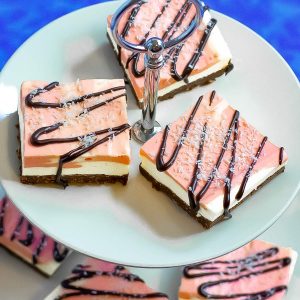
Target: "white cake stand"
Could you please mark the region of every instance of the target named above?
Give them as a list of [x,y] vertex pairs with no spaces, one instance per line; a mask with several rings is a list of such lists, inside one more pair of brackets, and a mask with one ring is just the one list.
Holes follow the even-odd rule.
[[[2,184],[18,208],[35,224],[55,239],[80,252],[97,258],[132,266],[149,267],[166,267],[184,265],[216,257],[238,248],[258,236],[273,224],[288,207],[299,189],[300,169],[299,151],[300,145],[300,120],[299,116],[300,102],[300,93],[298,81],[292,71],[276,51],[256,34],[241,24],[219,13],[212,12],[233,53],[235,70],[226,77],[221,78],[211,85],[197,88],[189,92],[178,95],[173,99],[158,104],[157,118],[163,126],[172,121],[196,101],[199,95],[214,88],[241,111],[242,115],[277,144],[285,146],[289,155],[289,162],[285,173],[276,178],[233,212],[233,218],[216,226],[209,230],[205,230],[165,196],[151,188],[151,186],[138,172],[139,157],[138,159],[139,144],[131,141],[133,161],[128,186],[114,185],[83,187],[72,186],[63,191],[54,187],[27,186],[19,183],[18,172],[19,162],[14,152],[17,146],[15,125],[17,121],[16,110],[20,85],[23,80],[38,79],[52,81],[74,81],[78,78],[122,78],[123,73],[106,38],[106,16],[114,12],[120,3],[110,2],[85,8],[65,16],[53,22],[34,35],[17,51],[4,68],[1,75],[1,91],[5,97],[1,97],[0,109],[1,115],[8,114],[0,123],[0,138],[1,142],[0,155],[0,176]],[[131,124],[139,118],[140,114],[133,97],[129,92],[128,112]]]

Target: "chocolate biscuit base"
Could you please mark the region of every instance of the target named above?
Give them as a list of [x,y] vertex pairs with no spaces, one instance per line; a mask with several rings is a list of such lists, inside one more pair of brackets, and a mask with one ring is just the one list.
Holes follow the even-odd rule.
[[[144,169],[143,169],[140,164],[140,171],[143,176],[149,181],[152,183],[153,188],[166,194],[169,198],[173,200],[191,216],[195,219],[201,224],[202,224],[204,228],[208,229],[212,227],[216,224],[223,220],[224,220],[224,216],[222,215],[215,220],[214,221],[210,221],[202,216],[197,216],[196,214],[197,212],[191,209],[189,205],[188,205],[180,198],[167,187],[162,184],[155,179]],[[250,196],[267,183],[275,177],[281,173],[284,172],[285,166],[282,166],[278,171],[268,178],[260,185],[254,190],[244,198],[235,206],[229,210],[230,212],[241,204]]]
[[[123,184],[124,185],[126,185],[128,180],[128,174],[120,176],[113,176],[101,174],[94,175],[84,174],[76,174],[72,175],[63,175],[63,178],[67,180],[69,184],[93,184],[114,183],[119,182]],[[26,184],[46,184],[55,183],[55,175],[35,176],[25,176],[21,175],[20,178],[21,183]]]
[[[203,86],[213,82],[218,77],[222,76],[223,74],[227,75],[229,72],[233,70],[234,66],[231,61],[229,61],[227,66],[224,68],[203,78],[200,78],[192,82],[188,82],[188,79],[185,85],[173,90],[166,94],[158,97],[158,101],[161,101],[173,98],[176,94],[187,91],[191,90],[196,87],[199,86]],[[110,37],[107,33],[107,37],[116,55],[118,61],[124,72],[124,76],[127,82],[129,83],[133,93],[136,99],[137,104],[141,109],[143,106],[143,102],[139,100],[133,87],[130,80],[126,74],[124,65],[120,62],[118,50],[114,47]]]

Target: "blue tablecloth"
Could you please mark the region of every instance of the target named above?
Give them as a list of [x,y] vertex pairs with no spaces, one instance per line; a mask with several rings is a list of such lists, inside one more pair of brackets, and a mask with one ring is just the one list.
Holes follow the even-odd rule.
[[[206,0],[207,4],[213,9],[219,11],[240,21],[251,28],[262,36],[277,49],[280,54],[284,57],[300,79],[300,0],[266,0],[262,1],[258,0]],[[29,1],[17,0],[1,0],[0,9],[0,70],[16,49],[31,35],[36,31],[51,21],[67,13],[85,6],[101,2],[105,2],[100,0],[57,0],[47,1],[33,0]]]

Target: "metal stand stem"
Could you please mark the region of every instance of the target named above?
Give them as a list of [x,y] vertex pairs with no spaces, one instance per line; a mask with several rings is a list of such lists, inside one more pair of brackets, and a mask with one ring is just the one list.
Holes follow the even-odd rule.
[[122,5],[117,11],[113,17],[111,23],[111,29],[115,39],[119,46],[127,49],[133,52],[145,53],[145,67],[146,69],[145,74],[144,95],[142,113],[142,118],[132,126],[133,137],[139,142],[144,143],[162,129],[160,125],[155,119],[156,117],[157,97],[160,78],[160,70],[164,64],[164,56],[163,54],[164,50],[170,49],[186,40],[194,31],[200,23],[201,20],[203,4],[198,0],[189,0],[195,5],[196,11],[196,16],[187,30],[172,40],[165,42],[159,38],[155,37],[149,39],[142,45],[136,45],[126,41],[125,39],[118,34],[118,25],[122,16],[129,7],[141,1],[139,0],[129,0]]

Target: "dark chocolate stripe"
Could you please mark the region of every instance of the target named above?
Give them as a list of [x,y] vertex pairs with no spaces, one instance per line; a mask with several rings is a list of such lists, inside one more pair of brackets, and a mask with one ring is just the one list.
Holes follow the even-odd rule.
[[279,165],[282,165],[283,161],[284,149],[284,147],[281,147],[279,153]]
[[25,98],[25,102],[27,106],[37,108],[61,108],[65,107],[69,104],[76,104],[92,98],[102,96],[116,91],[125,90],[125,86],[120,86],[101,91],[88,94],[69,100],[62,100],[61,103],[38,102],[34,102],[33,99],[37,96],[44,93],[48,92],[52,90],[56,87],[59,86],[59,82],[53,82],[43,88],[38,88],[30,92]]
[[33,241],[34,238],[33,227],[30,222],[28,222],[27,227],[26,235],[26,239],[22,240],[19,240],[20,243],[27,247],[31,245]]
[[46,247],[47,243],[47,236],[44,234],[43,234],[39,244],[36,249],[32,256],[32,262],[34,265],[38,263],[38,258],[45,247]]
[[81,297],[88,295],[95,296],[99,295],[121,297],[119,298],[140,299],[163,298],[168,299],[168,296],[162,293],[156,292],[144,294],[134,293],[128,293],[109,290],[104,290],[85,288],[78,286],[77,282],[79,282],[84,279],[90,279],[96,276],[115,277],[119,278],[128,282],[129,283],[137,281],[142,282],[144,281],[137,276],[132,274],[123,273],[119,272],[125,269],[122,267],[118,269],[118,265],[113,272],[101,271],[102,270],[96,271],[85,270],[84,266],[78,267],[72,272],[77,275],[65,280],[61,284],[64,289],[70,289],[72,292],[60,295],[54,300],[60,300],[76,296]]
[[170,129],[169,125],[166,126],[164,133],[163,139],[156,159],[156,164],[157,170],[161,172],[165,171],[171,167],[175,161],[180,150],[187,135],[189,128],[194,117],[203,98],[203,96],[201,96],[198,100],[193,110],[192,111],[183,131],[179,140],[176,147],[167,162],[164,162],[164,159],[163,159],[165,151],[166,145],[167,140]]
[[69,251],[65,246],[61,245],[63,248],[61,252],[59,248],[60,243],[59,245],[56,241],[54,241],[53,252],[53,258],[54,258],[56,262],[60,262],[64,260],[67,255],[68,255]]
[[230,201],[231,184],[234,172],[235,164],[236,151],[238,136],[239,121],[237,118],[235,121],[234,128],[234,132],[233,143],[231,160],[229,165],[229,169],[225,180],[225,190],[223,202],[224,213],[223,214],[225,219],[227,219],[231,218],[231,214],[229,213]]
[[4,220],[5,212],[7,204],[7,199],[5,196],[2,201],[2,204],[0,212],[0,235],[1,237],[4,233],[5,228],[4,227]]
[[[288,286],[282,285],[273,287],[269,289],[252,293],[248,293],[244,288],[241,294],[228,294],[224,295],[218,294],[213,294],[211,291],[211,287],[229,284],[233,282],[238,282],[243,279],[253,277],[258,277],[263,274],[276,271],[291,264],[291,260],[288,256],[281,259],[271,260],[266,260],[278,254],[279,250],[276,246],[239,260],[213,260],[195,265],[186,267],[185,268],[183,273],[185,278],[190,279],[208,277],[207,281],[201,284],[198,288],[198,294],[208,299],[231,299],[244,297],[248,300],[267,299],[279,292],[286,290]],[[226,279],[216,280],[212,280],[209,276],[221,276]],[[225,266],[225,270],[220,267]]]
[[204,144],[206,136],[207,128],[207,123],[205,123],[202,132],[199,147],[197,155],[197,158],[196,163],[194,168],[193,177],[190,185],[188,189],[188,194],[190,205],[192,209],[196,209],[197,208],[197,204],[194,198],[194,192],[196,189],[198,181],[198,177],[201,173],[200,167],[201,167],[202,160],[202,156]]
[[262,151],[267,140],[267,137],[264,137],[261,143],[253,160],[246,173],[244,177],[241,185],[237,194],[236,195],[236,199],[240,201],[243,195],[249,178],[256,163],[261,154]]
[[23,217],[25,216],[21,215],[18,222],[16,227],[11,236],[10,240],[12,241],[17,237],[15,236],[19,236],[20,235],[20,231],[25,218]]
[[220,154],[217,161],[204,186],[203,187],[195,197],[197,202],[199,202],[205,194],[209,188],[215,177],[216,173],[219,168],[224,156],[226,149],[227,151],[228,143],[229,142],[232,132],[233,128],[239,118],[239,111],[236,110],[234,114],[228,130],[226,134]]
[[214,89],[211,93],[209,101],[209,106],[211,106],[215,97],[216,93],[216,92]]
[[212,31],[216,25],[217,21],[216,19],[212,18],[209,22],[200,41],[198,48],[193,55],[189,61],[186,65],[181,75],[178,72],[176,66],[177,61],[184,44],[183,44],[175,50],[174,56],[173,60],[171,64],[171,74],[172,78],[178,81],[182,80],[186,78],[191,74],[195,67],[198,61],[202,55],[203,50],[205,47],[210,36]]

